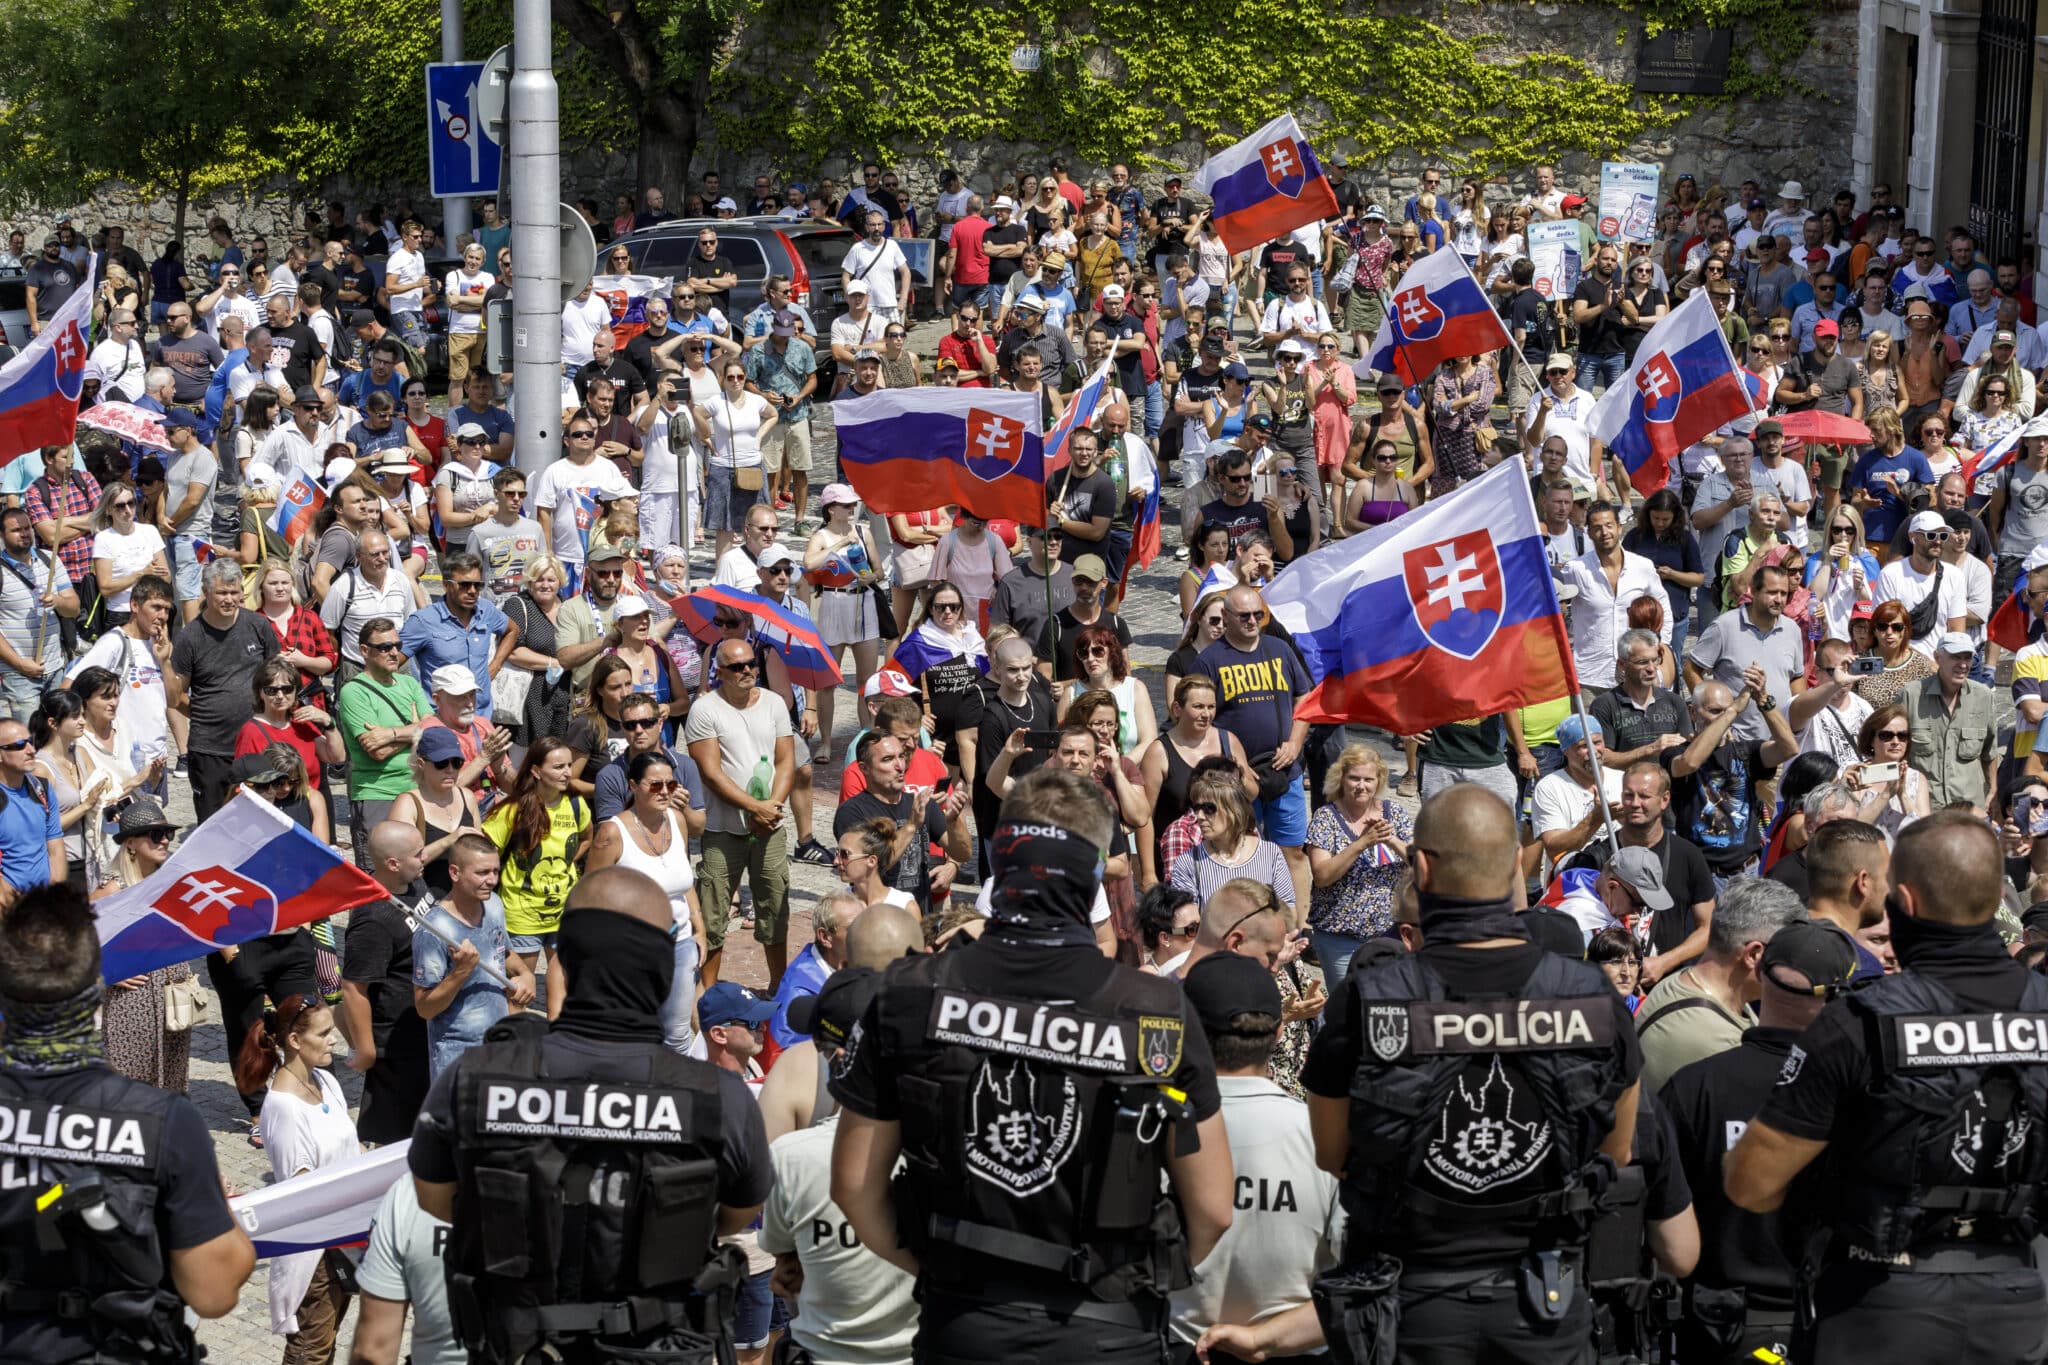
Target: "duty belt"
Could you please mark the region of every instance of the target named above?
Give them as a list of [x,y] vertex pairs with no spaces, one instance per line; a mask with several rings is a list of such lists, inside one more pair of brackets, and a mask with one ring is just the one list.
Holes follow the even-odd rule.
[[1023,1303],[1035,1305],[1052,1318],[1070,1317],[1120,1327],[1149,1330],[1161,1325],[1164,1299],[1113,1302],[1091,1299],[1046,1303],[1045,1286],[1032,1286],[1006,1281],[993,1281],[977,1285],[972,1293],[946,1288],[926,1287],[922,1294],[974,1303]]
[[1909,1250],[1896,1258],[1882,1257],[1850,1246],[1829,1257],[1823,1270],[1857,1267],[1879,1268],[1904,1274],[1965,1274],[2033,1270],[2037,1264],[2031,1245],[1947,1243],[1924,1251]]

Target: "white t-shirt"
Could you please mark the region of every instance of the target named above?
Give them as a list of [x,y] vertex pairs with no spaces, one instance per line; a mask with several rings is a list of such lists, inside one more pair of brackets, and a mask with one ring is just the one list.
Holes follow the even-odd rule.
[[[750,704],[743,709],[730,704],[717,690],[704,694],[692,705],[684,728],[684,744],[715,738],[719,743],[720,765],[727,778],[745,792],[758,774],[767,780],[779,738],[793,736],[788,707],[772,694],[757,689]],[[714,792],[706,791],[707,828],[723,833],[737,834],[746,832],[746,815]]]
[[[966,216],[968,202],[971,196],[970,192],[964,188],[958,191],[940,194],[937,199],[936,208],[938,213],[950,219],[958,219]],[[939,241],[949,243],[953,224],[949,220],[939,229]]]
[[762,458],[758,435],[762,420],[770,411],[766,398],[751,392],[744,392],[738,399],[725,395],[697,405],[711,426],[711,466],[739,468],[761,466]]
[[820,1359],[852,1365],[895,1365],[909,1359],[918,1321],[913,1295],[915,1280],[857,1241],[844,1213],[830,1198],[831,1153],[837,1124],[836,1114],[813,1126],[783,1135],[769,1146],[776,1183],[763,1209],[759,1243],[762,1252],[796,1254],[804,1270],[804,1286],[790,1330],[797,1343]]
[[138,755],[144,763],[168,749],[167,698],[162,672],[150,647],[119,629],[110,630],[74,661],[65,677],[73,682],[86,667],[103,667],[120,679],[123,685],[115,721],[115,755],[131,765],[131,771],[122,775],[124,781],[138,765],[133,764]]
[[254,300],[244,293],[231,296],[224,295],[204,319],[207,330],[218,339],[221,321],[233,315],[242,318],[246,328],[253,329],[262,319]]
[[731,587],[750,592],[756,592],[760,581],[756,560],[742,541],[729,549],[717,562],[714,573],[713,585]]
[[1926,634],[1917,636],[1912,641],[1913,646],[1931,657],[1938,637],[1949,629],[1948,621],[1966,615],[1970,609],[1968,599],[1969,575],[1962,566],[1937,564],[1937,571],[1923,574],[1914,567],[1908,555],[1887,563],[1872,590],[1875,602],[1898,601],[1910,612],[1928,597],[1939,574],[1941,596],[1936,608],[1934,625]]
[[[137,522],[133,531],[124,535],[109,527],[96,533],[93,548],[93,562],[108,562],[114,577],[125,577],[143,570],[156,555],[164,553],[166,548],[162,535],[154,525]],[[130,606],[132,586],[106,595],[106,606],[111,611],[128,611]]]
[[131,402],[143,396],[147,364],[140,344],[132,339],[125,344],[108,338],[93,348],[88,362],[101,376],[104,395]]
[[591,361],[594,357],[592,342],[596,331],[610,323],[611,314],[607,304],[594,295],[580,302],[573,300],[564,305],[561,317],[562,331],[561,358],[564,365],[572,371]]
[[[425,277],[427,272],[423,254],[402,247],[388,254],[385,270],[386,287]],[[423,313],[425,305],[425,286],[405,293],[390,292],[388,310],[393,313]]]
[[857,353],[864,344],[879,347],[887,323],[874,313],[872,306],[867,316],[859,319],[844,314],[831,324],[830,343],[835,346],[844,346]]
[[485,292],[495,284],[495,278],[490,272],[482,271],[471,274],[458,268],[447,274],[444,287],[446,296],[451,305],[449,311],[449,330],[452,335],[475,335],[482,330],[482,312],[453,309],[452,302],[457,298],[482,298]]
[[[334,1076],[326,1069],[310,1069],[323,1097],[320,1105],[273,1087],[262,1105],[259,1120],[273,1174],[282,1181],[299,1172],[317,1170],[356,1156],[361,1150],[347,1102]],[[305,1251],[271,1259],[268,1293],[272,1333],[285,1334],[298,1330],[296,1312],[324,1252]]]
[[1868,719],[1874,709],[1868,701],[1852,692],[1838,693],[1838,698],[1846,696],[1846,703],[1838,706],[1832,703],[1813,716],[1799,735],[1800,751],[1825,753],[1835,758],[1840,768],[1863,761],[1857,743],[1863,722]]
[[848,250],[841,267],[843,274],[849,279],[860,278],[869,286],[871,309],[879,311],[895,310],[902,305],[897,293],[897,270],[908,266],[906,259],[893,239],[885,237],[878,248],[863,239]]
[[[671,443],[671,432],[679,435],[694,428],[686,413],[678,408],[674,421],[665,409],[657,411],[648,430],[643,435],[643,453],[640,488],[643,494],[675,494],[681,489],[678,474],[678,450]],[[691,442],[685,438],[681,443],[683,458],[689,462],[693,475],[690,484],[695,487],[696,456]]]
[[[1532,795],[1532,830],[1538,836],[1550,831],[1570,829],[1586,818],[1596,799],[1593,792],[1583,787],[1568,769],[1561,769],[1544,777],[1535,784]],[[1610,809],[1618,808],[1622,792],[1622,773],[1618,770],[1601,765],[1601,781]]]
[[[1782,501],[1811,502],[1812,490],[1807,473],[1798,462],[1790,459],[1781,459],[1775,469],[1768,467],[1761,459],[1751,461],[1752,487],[1768,485],[1778,493]],[[1782,526],[1794,546],[1803,551],[1807,550],[1809,530],[1806,517],[1787,508]]]
[[1268,333],[1283,332],[1293,326],[1299,326],[1305,335],[1292,337],[1278,344],[1274,351],[1293,354],[1306,360],[1313,359],[1316,353],[1315,336],[1333,330],[1326,308],[1320,300],[1312,297],[1297,302],[1287,298],[1276,299],[1267,305],[1261,323],[1261,330]]
[[1308,1285],[1317,1273],[1336,1263],[1345,1221],[1335,1177],[1317,1168],[1306,1106],[1263,1077],[1219,1076],[1217,1080],[1236,1183],[1234,1220],[1196,1270],[1193,1283],[1171,1295],[1171,1330],[1176,1341],[1192,1345],[1208,1327],[1221,1323],[1250,1325],[1309,1301]]
[[1544,426],[1544,436],[1556,435],[1565,441],[1567,448],[1566,470],[1567,476],[1589,483],[1595,483],[1590,458],[1590,422],[1595,399],[1589,391],[1576,389],[1566,398],[1559,400],[1547,385],[1531,396],[1524,409],[1524,432],[1533,431],[1544,396],[1550,396],[1553,405]]
[[582,564],[585,558],[584,540],[576,523],[573,499],[569,496],[573,490],[587,489],[619,495],[631,494],[631,486],[610,460],[593,458],[588,464],[580,465],[564,458],[548,465],[535,480],[530,480],[530,502],[536,511],[548,511],[552,517],[551,554],[567,563]]
[[362,1290],[383,1300],[410,1302],[413,1365],[468,1365],[468,1351],[456,1338],[447,1302],[441,1248],[448,1225],[419,1207],[414,1181],[401,1175],[382,1198],[370,1230],[367,1248],[357,1273]]

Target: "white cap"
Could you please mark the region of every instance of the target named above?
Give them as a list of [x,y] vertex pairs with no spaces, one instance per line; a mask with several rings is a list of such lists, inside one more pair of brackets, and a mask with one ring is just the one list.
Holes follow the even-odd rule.
[[262,490],[275,490],[282,487],[282,482],[274,469],[267,465],[252,462],[244,472],[243,478],[251,487]]
[[358,466],[356,460],[346,457],[338,457],[327,464],[323,472],[323,481],[330,489],[353,474]]
[[765,569],[782,562],[795,562],[796,556],[787,547],[774,542],[762,550],[756,561],[757,567]]
[[728,211],[737,212],[739,207],[731,197],[722,197],[714,204],[714,211]]
[[1948,631],[1940,635],[1935,644],[1935,654],[1956,654],[1973,657],[1976,651],[1975,643],[1967,633],[1959,631]]
[[1908,532],[1925,534],[1944,533],[1949,529],[1946,521],[1940,513],[1929,510],[1924,510],[1914,514],[1908,524]]
[[433,692],[454,695],[475,694],[479,689],[474,673],[464,664],[450,664],[434,668],[429,676]]
[[1100,291],[1100,297],[1105,300],[1113,299],[1122,300],[1126,297],[1124,287],[1111,283]]
[[614,607],[614,620],[637,615],[648,614],[651,610],[649,604],[638,595],[622,595],[617,600]]
[[869,286],[865,280],[857,278],[848,282],[843,291],[849,295],[856,293],[865,294],[869,292]]

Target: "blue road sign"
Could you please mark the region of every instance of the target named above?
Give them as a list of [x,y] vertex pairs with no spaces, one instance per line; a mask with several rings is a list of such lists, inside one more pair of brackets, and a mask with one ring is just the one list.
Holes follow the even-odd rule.
[[431,195],[438,198],[492,195],[499,191],[501,148],[489,136],[480,113],[479,92],[487,63],[480,62],[430,63],[425,67]]

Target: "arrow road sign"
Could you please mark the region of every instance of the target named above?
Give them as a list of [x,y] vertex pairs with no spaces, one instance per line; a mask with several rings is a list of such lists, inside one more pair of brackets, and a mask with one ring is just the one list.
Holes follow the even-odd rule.
[[498,193],[501,158],[501,146],[491,137],[479,106],[479,89],[485,78],[486,62],[427,63],[426,67],[430,185],[432,196],[442,198],[492,195]]

